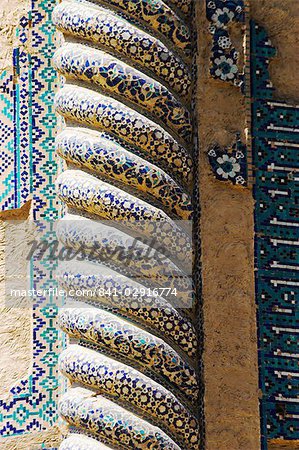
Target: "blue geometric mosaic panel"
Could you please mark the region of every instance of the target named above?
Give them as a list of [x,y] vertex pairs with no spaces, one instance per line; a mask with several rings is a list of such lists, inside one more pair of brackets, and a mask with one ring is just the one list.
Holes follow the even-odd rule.
[[[33,0],[27,15],[21,18],[17,32],[18,45],[13,51],[13,73],[3,72],[0,78],[0,92],[1,154],[2,166],[0,171],[2,190],[0,200],[0,210],[7,210],[21,207],[31,198],[34,219],[39,232],[39,239],[48,242],[55,238],[54,221],[60,214],[60,206],[56,197],[54,183],[60,164],[54,150],[54,142],[57,125],[53,104],[55,91],[58,85],[57,73],[52,67],[52,57],[56,47],[57,36],[52,21],[52,11],[56,3],[56,0]],[[47,430],[58,421],[57,407],[59,382],[57,364],[58,355],[63,344],[57,328],[56,319],[58,306],[55,292],[56,282],[53,278],[54,265],[50,265],[46,259],[37,260],[33,257],[30,262],[30,289],[47,290],[50,294],[33,298],[32,313],[32,370],[30,376],[11,387],[8,400],[0,400],[0,434],[3,438]]]
[[299,311],[298,307],[299,289],[299,207],[299,140],[298,135],[299,113],[298,107],[274,99],[274,91],[269,75],[269,59],[275,56],[276,52],[264,30],[252,21],[251,26],[251,73],[253,101],[252,108],[253,166],[255,178],[254,193],[256,202],[255,207],[255,234],[256,298],[258,309],[260,387],[263,395],[260,402],[262,429],[262,438],[263,448],[267,448],[267,439],[279,439],[290,440],[299,439],[299,367],[298,363]]

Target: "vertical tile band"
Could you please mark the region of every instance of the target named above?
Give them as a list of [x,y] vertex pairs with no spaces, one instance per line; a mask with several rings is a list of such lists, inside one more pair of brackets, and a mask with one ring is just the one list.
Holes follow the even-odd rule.
[[298,225],[298,151],[299,147],[298,132],[299,111],[298,106],[275,98],[273,85],[270,79],[269,66],[270,60],[275,57],[276,51],[265,29],[258,25],[255,21],[251,21],[251,81],[252,103],[252,148],[254,183],[255,213],[255,269],[257,314],[259,347],[259,374],[261,395],[260,404],[262,443],[262,448],[268,448],[268,441],[274,439],[281,442],[298,440],[298,351],[296,350],[298,342]]
[[[63,32],[66,42],[54,55],[54,66],[65,79],[65,83],[55,96],[56,111],[64,117],[67,127],[56,139],[56,151],[67,163],[67,170],[57,178],[58,197],[68,206],[68,212],[58,226],[58,236],[63,245],[75,252],[84,250],[84,260],[60,264],[58,280],[67,293],[67,303],[58,316],[60,327],[68,334],[71,343],[59,358],[60,369],[73,385],[60,400],[60,413],[70,427],[70,434],[62,444],[61,449],[100,449],[111,448],[134,449],[199,449],[199,396],[200,384],[198,356],[199,352],[196,296],[194,286],[199,280],[192,278],[192,237],[188,230],[193,216],[194,129],[191,110],[193,75],[192,1],[132,1],[134,0],[81,2],[66,0],[56,6],[53,17],[56,27]],[[141,256],[156,248],[154,255]],[[143,241],[135,239],[136,233],[143,237]]]

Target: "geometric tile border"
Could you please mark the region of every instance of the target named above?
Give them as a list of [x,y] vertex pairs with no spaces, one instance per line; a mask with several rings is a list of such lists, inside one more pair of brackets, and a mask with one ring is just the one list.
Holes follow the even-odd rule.
[[276,52],[264,30],[252,21],[251,26],[251,86],[252,108],[252,154],[253,160],[255,211],[255,258],[256,294],[259,347],[260,388],[262,395],[260,402],[263,448],[267,448],[267,439],[280,439],[291,440],[299,438],[298,379],[299,375],[298,356],[299,311],[298,307],[299,281],[298,263],[299,259],[298,233],[299,223],[298,217],[299,177],[299,141],[298,137],[299,107],[274,99],[268,68],[270,58],[274,57]]
[[[2,166],[1,185],[6,188],[0,199],[0,209],[5,210],[19,208],[31,197],[34,219],[40,230],[41,238],[48,241],[55,238],[53,222],[59,215],[60,209],[54,189],[55,177],[60,164],[54,150],[54,141],[57,124],[53,106],[54,93],[58,82],[57,74],[52,65],[52,57],[56,47],[57,36],[52,21],[52,11],[55,5],[55,0],[33,0],[28,15],[21,18],[17,34],[20,47],[13,49],[13,75],[5,72],[1,75],[0,98],[1,142],[1,158],[6,164]],[[34,298],[32,311],[33,329],[33,359],[32,374],[11,388],[9,401],[0,401],[0,435],[5,437],[46,430],[57,422],[58,373],[57,368],[57,360],[62,344],[56,325],[57,301],[54,295]],[[32,260],[30,266],[30,289],[47,289],[56,287],[56,282],[51,278],[56,265],[50,266],[47,260],[38,261]],[[30,53],[25,49],[30,47]]]

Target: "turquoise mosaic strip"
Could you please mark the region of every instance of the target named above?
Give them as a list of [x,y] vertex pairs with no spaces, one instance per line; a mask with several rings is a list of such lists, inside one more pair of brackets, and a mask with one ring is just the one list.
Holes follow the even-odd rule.
[[28,38],[28,31],[20,33],[19,31],[25,26],[23,18],[20,23],[20,30],[16,31],[20,46],[13,50],[13,68],[12,73],[5,71],[1,74],[0,85],[0,111],[1,133],[0,139],[1,149],[1,159],[5,161],[1,168],[0,175],[0,183],[5,188],[1,190],[0,201],[0,210],[7,210],[22,207],[30,197],[31,189],[30,164],[32,148],[29,141],[30,131],[30,119],[32,112],[32,105],[29,100],[30,82],[31,74],[30,59],[30,55],[22,50],[22,46]]
[[15,164],[14,141],[14,101],[13,76],[6,71],[5,71],[0,74],[0,129],[1,159],[2,163],[0,169],[1,190],[0,197],[0,205],[2,210],[8,209],[16,207],[15,196],[15,187],[16,185],[14,176],[16,171],[14,170]]
[[[0,206],[2,210],[18,208],[31,198],[34,219],[39,231],[40,240],[50,241],[55,238],[54,221],[59,216],[60,208],[55,193],[54,183],[59,163],[54,151],[54,143],[57,121],[53,108],[54,94],[58,81],[57,73],[52,67],[52,57],[56,47],[56,38],[55,29],[52,23],[52,13],[56,0],[33,0],[28,15],[21,18],[18,33],[20,45],[13,53],[13,74],[3,73],[1,77],[0,96],[0,113],[2,136],[2,160],[7,161],[6,167],[1,174],[1,184],[6,187],[0,199]],[[57,406],[59,382],[57,364],[58,355],[63,343],[56,326],[56,317],[58,308],[57,299],[50,289],[57,286],[53,276],[56,264],[45,259],[39,260],[32,258],[30,265],[30,288],[48,290],[49,296],[34,298],[32,311],[33,331],[33,362],[31,375],[11,388],[9,400],[0,400],[0,437],[17,436],[27,433],[46,431],[58,421]],[[30,54],[22,50],[25,43],[30,40]]]
[[299,211],[298,207],[299,191],[299,141],[298,136],[299,108],[273,98],[273,90],[268,71],[269,59],[274,57],[276,52],[264,30],[252,21],[251,26],[251,54],[252,106],[253,167],[255,174],[254,196],[256,201],[255,210],[255,233],[256,299],[258,310],[259,365],[262,396],[260,403],[262,430],[262,448],[267,449],[267,439],[281,439],[290,440],[299,439],[299,410],[298,405],[299,383],[298,352],[299,312],[298,308],[299,274],[298,269],[299,253],[298,249]]

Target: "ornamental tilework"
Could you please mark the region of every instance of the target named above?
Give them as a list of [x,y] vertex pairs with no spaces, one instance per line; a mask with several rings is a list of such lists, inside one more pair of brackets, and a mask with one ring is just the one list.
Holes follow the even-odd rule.
[[[5,71],[1,74],[0,117],[1,121],[1,135],[0,140],[2,152],[1,158],[3,162],[1,169],[0,179],[3,187],[0,198],[0,204],[1,210],[7,210],[22,207],[29,198],[31,193],[30,180],[30,159],[31,149],[29,143],[29,137],[31,110],[28,103],[30,79],[30,56],[19,48],[13,50],[13,72]],[[25,32],[24,30],[21,37]]]
[[[112,448],[199,449],[199,425],[192,417],[200,415],[199,402],[200,378],[197,373],[196,301],[191,269],[187,274],[186,267],[192,260],[192,239],[182,224],[173,220],[177,216],[190,220],[192,210],[193,134],[191,110],[192,71],[187,42],[192,33],[191,17],[183,17],[173,6],[173,2],[128,0],[90,2],[63,1],[55,8],[54,21],[69,42],[55,53],[55,64],[58,72],[66,77],[66,85],[57,93],[55,103],[57,111],[66,119],[67,128],[56,140],[57,152],[67,161],[69,168],[57,178],[57,193],[70,210],[59,229],[58,238],[75,251],[82,242],[85,250],[97,243],[100,257],[88,254],[68,264],[65,260],[59,267],[58,280],[67,293],[66,306],[59,313],[59,326],[79,347],[70,346],[60,356],[60,369],[71,381],[89,389],[72,389],[60,400],[60,413],[70,427],[83,435],[69,438],[62,444],[62,448],[92,447],[93,443],[83,438],[85,433]],[[126,254],[131,237],[137,236],[164,255],[162,277],[157,284],[162,267],[150,258],[146,261],[134,261],[134,269],[145,277],[130,278],[128,264],[121,259],[104,257],[107,250],[119,242]],[[179,304],[162,293],[151,295],[145,288],[150,280],[155,287],[171,277],[172,270],[183,275],[177,283]],[[106,231],[97,239],[102,219],[106,219]],[[112,239],[116,227],[124,231],[120,238]],[[180,36],[185,19],[189,26],[186,36]],[[71,295],[75,291],[88,291],[87,295]],[[188,2],[174,2],[185,9]],[[154,270],[155,274],[152,280],[145,279]]]
[[[170,392],[154,381],[127,365],[118,363],[114,360],[89,349],[76,345],[72,345],[60,356],[60,370],[73,382],[83,382],[88,386],[97,389],[98,392],[110,395],[112,384],[115,397],[125,404],[132,403],[140,413],[149,417],[151,421],[159,426],[175,440],[181,441],[183,446],[188,446],[188,449],[198,449],[197,445],[199,437],[197,421],[183,405]],[[169,416],[164,413],[169,409]]]
[[[61,415],[73,426],[91,432],[93,436],[99,436],[102,442],[112,445],[117,441],[118,447],[124,450],[128,449],[141,450],[150,445],[153,448],[159,450],[180,450],[180,447],[174,443],[172,439],[162,431],[148,422],[128,412],[129,411],[104,398],[99,395],[90,397],[90,391],[82,388],[70,389],[63,397],[60,402],[60,407]],[[75,445],[78,444],[76,439]]]
[[89,49],[85,46],[68,43],[61,48],[55,55],[55,59],[54,63],[60,72],[69,79],[81,80],[87,82],[91,82],[94,86],[98,86],[106,93],[112,96],[131,102],[141,109],[142,112],[146,114],[151,113],[154,119],[158,119],[162,125],[166,125],[185,140],[190,143],[192,132],[192,126],[190,112],[177,100],[173,94],[160,83],[147,76],[139,71],[106,53],[95,49]]
[[132,364],[135,362],[140,371],[156,374],[158,380],[164,380],[171,390],[175,392],[180,391],[191,401],[197,399],[198,393],[198,380],[195,369],[187,362],[169,345],[159,338],[135,326],[131,325],[124,320],[100,308],[77,308],[76,309],[73,303],[71,308],[63,308],[59,315],[59,324],[62,329],[72,337],[84,341],[88,341],[104,351],[116,357],[121,357],[125,358]]
[[[190,96],[190,88],[192,81],[190,71],[188,67],[175,53],[165,46],[163,42],[156,39],[148,33],[132,25],[107,9],[103,9],[89,3],[67,2],[63,2],[55,9],[54,22],[59,30],[79,38],[84,41],[98,45],[110,52],[122,55],[134,65],[134,63],[149,70],[154,72],[156,76],[166,83],[178,94],[184,96]],[[86,22],[91,25],[86,27]]]
[[[71,208],[75,208],[79,211],[86,211],[99,217],[113,221],[125,223],[128,230],[141,233],[150,240],[154,231],[156,242],[168,253],[180,263],[187,266],[190,259],[190,253],[192,250],[192,241],[189,235],[177,224],[173,221],[161,210],[133,196],[122,190],[109,185],[82,171],[76,170],[68,170],[59,176],[57,183],[57,189],[59,197]],[[159,226],[153,227],[148,221],[158,222]],[[167,249],[163,244],[167,238]]]
[[298,286],[299,282],[298,269],[298,236],[299,218],[298,200],[299,188],[298,167],[299,142],[298,137],[299,107],[280,101],[274,100],[272,84],[270,80],[268,67],[270,58],[274,57],[276,52],[264,30],[252,21],[251,26],[251,47],[252,113],[253,165],[255,176],[254,194],[255,198],[255,232],[256,300],[258,308],[258,317],[260,388],[263,394],[260,402],[263,448],[267,449],[267,439],[284,439],[288,440],[299,439],[298,424],[298,318]]
[[165,172],[155,165],[145,161],[144,159],[130,152],[113,140],[105,133],[97,134],[83,128],[75,133],[72,127],[59,134],[59,136],[56,141],[56,147],[58,154],[71,164],[83,169],[88,169],[94,174],[98,173],[106,179],[121,183],[127,182],[132,193],[138,189],[156,201],[166,209],[170,210],[174,215],[185,220],[191,219],[192,215],[192,206],[190,196],[180,187],[178,183]]
[[[90,219],[79,217],[73,214],[66,214],[57,227],[57,237],[64,247],[76,254],[80,254],[87,260],[78,268],[71,265],[64,264],[64,270],[59,266],[56,274],[61,284],[82,287],[87,285],[91,288],[97,290],[113,284],[114,288],[118,290],[117,306],[128,313],[129,309],[129,299],[124,295],[119,295],[127,289],[132,290],[142,283],[149,288],[156,286],[167,289],[164,294],[169,298],[165,299],[156,295],[147,295],[144,291],[142,297],[137,296],[133,298],[134,307],[130,314],[138,314],[138,306],[145,306],[150,305],[155,306],[155,314],[147,316],[148,321],[154,320],[156,330],[161,326],[165,333],[169,332],[171,335],[179,326],[180,320],[177,321],[174,306],[192,305],[192,281],[190,277],[192,266],[190,261],[187,275],[180,269],[166,256],[162,254],[162,250],[151,253],[150,243],[144,243],[115,228],[115,222],[101,221],[95,221]],[[185,342],[175,332],[173,338],[179,340],[187,352],[191,351],[194,356],[196,346],[189,335]],[[163,308],[170,308],[168,319],[162,321],[159,309]],[[97,270],[95,262],[109,267],[109,271]],[[170,293],[175,291],[176,297]],[[109,297],[105,298],[106,302],[109,301]]]
[[232,83],[237,86],[243,87],[244,81],[244,74],[240,73],[238,67],[238,53],[231,40],[229,29],[230,25],[234,22],[238,22],[243,23],[245,19],[244,4],[244,0],[206,0],[206,12],[210,25],[209,29],[212,35],[213,41],[210,61],[211,63],[210,72],[213,78]]
[[[181,52],[183,57],[187,58],[190,62],[192,55],[191,35],[189,27],[184,22],[166,3],[161,0],[158,0],[154,2],[145,2],[142,0],[138,0],[134,2],[130,0],[98,0],[98,3],[111,8],[115,8],[118,13],[120,12],[126,15],[129,20],[141,20],[147,29],[148,25],[154,34],[158,33],[161,34],[166,41],[169,41],[170,45],[174,46],[176,50]],[[184,2],[180,0],[181,6],[182,8]]]
[[208,155],[210,164],[212,168],[216,178],[221,181],[229,181],[236,185],[246,186],[247,182],[247,149],[240,139],[237,135],[236,143],[231,146],[233,147],[224,150],[218,146],[215,146],[209,150]]
[[56,97],[56,110],[67,119],[75,121],[84,125],[94,127],[99,130],[103,130],[118,137],[121,136],[124,142],[140,148],[142,152],[150,154],[156,164],[162,163],[170,171],[183,183],[189,186],[192,181],[192,158],[184,147],[178,144],[176,140],[160,126],[148,119],[144,116],[126,107],[120,102],[115,101],[91,90],[73,85],[67,85],[59,91]]
[[16,186],[15,177],[15,170],[14,133],[13,135],[14,125],[14,100],[13,79],[13,75],[4,71],[0,76],[1,85],[0,86],[0,142],[2,150],[1,157],[2,162],[0,171],[2,188],[0,197],[1,205],[1,209],[8,209],[18,207],[17,199],[15,197]]
[[[59,166],[58,159],[54,152],[54,139],[56,131],[56,118],[53,107],[53,96],[59,79],[52,65],[52,58],[56,45],[55,29],[52,23],[52,11],[55,5],[55,0],[33,0],[28,15],[21,18],[17,34],[19,45],[13,52],[13,73],[1,73],[0,101],[1,136],[2,152],[1,158],[6,164],[2,166],[1,183],[4,188],[0,201],[2,211],[21,207],[31,198],[33,215],[41,240],[48,241],[55,238],[53,222],[60,213],[59,203],[54,193],[54,180]],[[57,411],[58,382],[57,361],[62,342],[56,327],[57,303],[55,296],[50,294],[44,297],[34,298],[32,307],[33,339],[32,371],[28,378],[21,381],[10,389],[10,400],[0,400],[0,433],[1,437],[18,436],[27,433],[46,430],[56,423],[58,418]],[[53,276],[53,267],[49,266],[48,261],[31,258],[30,266],[30,289],[49,289],[56,286]],[[24,43],[30,42],[30,51],[25,50]]]

